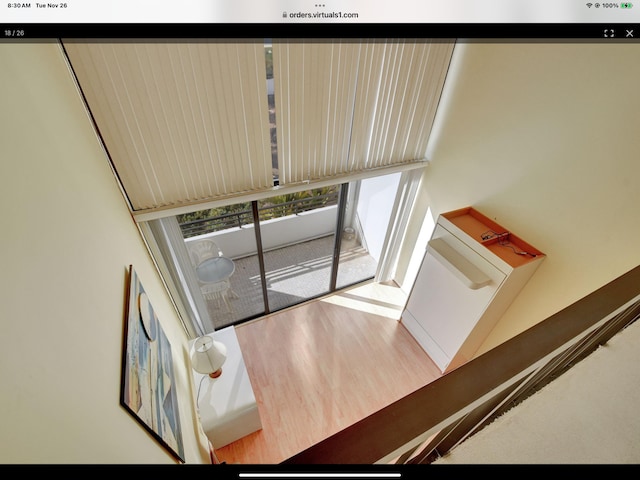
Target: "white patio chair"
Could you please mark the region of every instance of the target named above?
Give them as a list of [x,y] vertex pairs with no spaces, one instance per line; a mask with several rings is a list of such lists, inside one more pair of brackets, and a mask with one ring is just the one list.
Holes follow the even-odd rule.
[[218,308],[222,308],[221,301],[225,304],[226,308],[229,313],[233,311],[233,309],[229,301],[229,296],[238,297],[231,288],[229,280],[220,281],[220,282],[201,284],[201,290],[206,300],[216,301]]
[[223,256],[223,253],[217,244],[211,240],[202,240],[197,242],[193,242],[189,245],[189,249],[192,262],[196,267],[205,260],[209,258]]

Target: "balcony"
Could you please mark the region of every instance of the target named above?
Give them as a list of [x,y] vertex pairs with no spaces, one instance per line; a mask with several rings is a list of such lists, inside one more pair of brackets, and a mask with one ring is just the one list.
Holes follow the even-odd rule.
[[[291,215],[278,216],[275,209],[284,209],[282,205],[260,209],[261,227],[260,232],[264,254],[265,276],[270,313],[329,293],[329,283],[333,258],[337,212],[337,194],[312,200],[305,199],[287,203],[295,213]],[[231,291],[227,292],[227,305],[222,301],[205,299],[210,319],[216,329],[254,318],[265,314],[259,259],[256,250],[255,228],[251,211],[244,211],[180,224],[187,244],[207,239],[215,241],[224,255],[235,262],[235,270],[230,279]],[[366,246],[368,240],[358,225],[357,214],[343,229],[348,233],[341,239],[338,273],[336,288],[343,288],[372,278],[376,273],[377,261]]]

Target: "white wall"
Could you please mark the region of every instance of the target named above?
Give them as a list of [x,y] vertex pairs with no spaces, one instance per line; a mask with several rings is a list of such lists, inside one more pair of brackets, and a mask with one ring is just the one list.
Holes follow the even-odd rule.
[[505,314],[480,350],[484,351],[537,323],[636,266],[640,263],[640,184],[640,138],[638,134],[640,59],[640,48],[630,44],[514,44],[457,44],[427,155],[432,164],[425,171],[424,184],[434,216],[447,211],[471,205],[546,253],[547,258]]
[[207,462],[206,440],[194,423],[193,383],[187,362],[187,339],[110,170],[57,45],[53,43],[0,44],[0,178],[0,209],[3,222],[1,241],[2,263],[0,290],[0,362],[2,427],[0,431],[0,463],[175,463],[172,457],[119,405],[127,265],[134,264],[172,347],[187,464]]

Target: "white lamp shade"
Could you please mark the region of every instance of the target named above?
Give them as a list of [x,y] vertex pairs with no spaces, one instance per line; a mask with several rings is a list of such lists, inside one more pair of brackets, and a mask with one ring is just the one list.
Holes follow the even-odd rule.
[[220,342],[216,341],[209,335],[205,335],[195,340],[191,351],[191,356],[192,368],[197,372],[203,374],[210,374],[219,370],[226,360],[227,352],[226,346]]

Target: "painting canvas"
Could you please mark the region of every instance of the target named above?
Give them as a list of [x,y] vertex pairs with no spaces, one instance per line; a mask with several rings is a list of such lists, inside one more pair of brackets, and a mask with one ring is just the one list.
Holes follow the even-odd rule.
[[121,404],[166,448],[181,462],[184,462],[184,452],[181,431],[170,344],[162,329],[154,310],[133,266],[130,266],[125,325],[123,357],[123,370],[121,394]]

